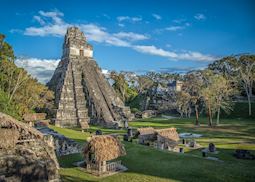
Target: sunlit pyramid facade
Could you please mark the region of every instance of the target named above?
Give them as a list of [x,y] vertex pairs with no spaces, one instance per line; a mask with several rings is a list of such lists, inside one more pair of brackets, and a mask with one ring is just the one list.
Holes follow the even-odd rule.
[[125,107],[123,102],[119,98],[111,86],[105,78],[93,57],[93,47],[87,43],[86,37],[84,35],[76,26],[68,28],[63,46],[63,56],[56,69],[53,76],[48,85],[55,93],[55,103],[57,108],[55,125],[63,127],[72,127],[79,126],[77,127],[87,128],[89,123],[97,123],[107,127],[127,126],[127,123],[132,117],[129,107]]

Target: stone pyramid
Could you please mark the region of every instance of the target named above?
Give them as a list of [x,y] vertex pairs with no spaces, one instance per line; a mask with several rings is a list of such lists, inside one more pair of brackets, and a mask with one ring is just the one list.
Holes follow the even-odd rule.
[[105,78],[96,62],[93,58],[93,49],[91,45],[87,43],[86,38],[83,33],[76,26],[68,28],[63,46],[63,56],[56,69],[52,78],[48,84],[49,88],[55,92],[55,103],[57,108],[55,125],[63,127],[72,127],[79,126],[77,127],[87,128],[89,123],[95,123],[100,124],[106,127],[120,127],[127,126],[127,123],[133,116],[130,111],[129,107],[125,107],[123,102],[119,98],[111,86]]

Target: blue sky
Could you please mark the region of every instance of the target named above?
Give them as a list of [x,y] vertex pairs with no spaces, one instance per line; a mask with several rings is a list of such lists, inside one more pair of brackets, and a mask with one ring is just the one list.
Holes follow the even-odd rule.
[[13,46],[17,57],[24,57],[17,63],[21,66],[26,67],[33,75],[46,78],[42,81],[47,81],[49,74],[52,74],[61,56],[63,37],[68,26],[75,25],[80,27],[87,37],[88,41],[94,46],[94,56],[98,63],[103,69],[114,70],[121,70],[141,72],[150,70],[159,71],[186,71],[186,70],[203,68],[215,59],[232,54],[247,53],[255,53],[255,1],[250,0],[214,1],[199,0],[187,1],[180,0],[176,1],[160,0],[151,1],[133,0],[120,1],[114,0],[96,1],[80,1],[76,0],[68,1],[47,0],[41,1],[20,1],[5,0],[1,1],[0,22],[0,32],[5,34],[9,43]]

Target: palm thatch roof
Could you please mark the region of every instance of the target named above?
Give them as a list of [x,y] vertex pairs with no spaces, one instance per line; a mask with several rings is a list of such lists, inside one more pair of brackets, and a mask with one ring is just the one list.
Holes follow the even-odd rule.
[[137,131],[138,131],[140,135],[146,135],[155,134],[155,129],[151,127],[147,127],[145,128],[138,128]]
[[179,140],[179,136],[176,130],[176,128],[172,128],[174,127],[170,128],[160,129],[156,130],[156,131],[158,135],[159,136],[173,141],[177,141]]
[[84,154],[85,158],[88,158],[88,154],[91,153],[93,153],[95,157],[95,161],[99,162],[102,161],[108,161],[119,157],[120,156],[126,155],[126,153],[125,149],[119,140],[113,136],[109,135],[95,135],[97,136],[92,136],[92,137],[85,147],[84,150]]
[[8,115],[0,112],[0,128],[10,129],[19,131],[20,135],[21,138],[24,139],[26,138],[41,139],[43,138],[43,134],[37,130],[32,127],[31,127],[28,125],[19,121]]

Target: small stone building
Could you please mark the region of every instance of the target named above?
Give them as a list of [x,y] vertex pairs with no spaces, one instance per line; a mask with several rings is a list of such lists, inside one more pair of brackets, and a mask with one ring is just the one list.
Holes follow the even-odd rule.
[[46,117],[46,113],[27,113],[23,115],[23,119],[25,123],[30,124],[28,125],[32,127],[33,125],[34,127],[34,122],[37,121],[45,121]]
[[151,127],[147,127],[145,128],[139,128],[137,129],[138,133],[138,138],[139,144],[149,145],[150,142],[154,142],[157,138],[156,137],[155,129]]
[[179,138],[179,136],[176,130],[176,128],[164,128],[166,129],[162,129],[156,130],[157,136],[157,147],[160,149],[164,149],[171,150],[175,148],[178,144]]
[[125,167],[121,165],[121,161],[116,161],[112,162],[111,160],[115,159],[121,156],[126,155],[126,152],[124,147],[121,143],[116,137],[109,135],[95,135],[97,136],[92,136],[92,137],[85,147],[84,150],[84,155],[87,171],[93,174],[97,175],[101,175],[113,173],[118,171],[122,171],[126,169]]
[[0,181],[50,181],[55,182],[59,181],[59,176],[58,169],[59,167],[54,150],[54,147],[48,138],[44,138],[43,134],[31,127],[24,123],[20,122],[9,116],[0,112]]
[[159,129],[155,129],[151,127],[146,127],[148,128],[138,128],[138,139],[140,144],[148,145],[152,145],[153,144],[156,148],[160,149],[164,149],[171,150],[175,148],[178,144],[179,138],[179,136],[176,130],[176,128],[169,128]]

